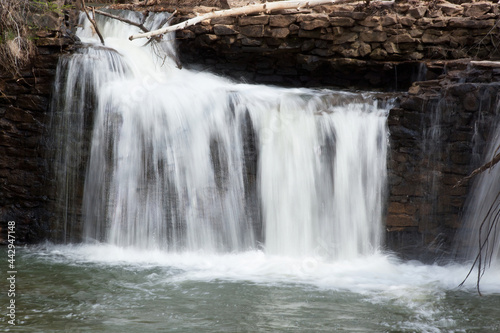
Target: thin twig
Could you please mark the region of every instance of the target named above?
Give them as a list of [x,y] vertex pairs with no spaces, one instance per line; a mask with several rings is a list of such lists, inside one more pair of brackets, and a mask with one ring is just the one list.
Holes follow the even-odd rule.
[[[500,203],[498,200],[500,196],[500,191],[495,198],[493,203],[490,207],[486,215],[481,223],[479,230],[478,241],[478,253],[475,258],[468,273],[464,279],[459,285],[459,287],[463,286],[466,281],[472,273],[477,264],[477,274],[476,288],[480,296],[482,296],[480,289],[480,281],[485,271],[485,267],[483,267],[483,263],[491,263],[492,251],[490,254],[486,253],[486,256],[483,261],[483,255],[482,255],[484,247],[488,247],[489,241],[491,235],[493,230],[496,229],[500,216],[500,211],[499,207]],[[488,232],[486,233],[484,241],[482,238],[482,232],[483,228],[489,220],[490,216],[494,210],[496,211],[493,222],[489,224]]]
[[[80,0],[83,8],[85,12],[87,17],[93,26],[102,44],[105,45],[104,39],[98,28],[97,24],[93,18],[91,17],[85,4],[84,0]],[[93,6],[92,8],[94,17],[95,17],[95,12]]]
[[467,181],[478,174],[483,172],[491,168],[499,162],[500,162],[500,152],[493,157],[493,159],[476,169],[470,174],[462,179],[454,185],[454,188],[464,185]]

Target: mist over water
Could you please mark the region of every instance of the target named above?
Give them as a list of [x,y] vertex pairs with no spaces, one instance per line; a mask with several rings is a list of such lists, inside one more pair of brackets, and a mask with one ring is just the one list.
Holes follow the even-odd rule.
[[[168,55],[174,54],[171,42],[143,46],[145,41],[128,42],[128,36],[137,30],[119,22],[100,20],[106,46],[99,46],[84,19],[79,36],[89,45],[61,64],[58,88],[63,93],[57,104],[63,118],[64,142],[87,141],[88,151],[82,182],[73,166],[85,159],[64,145],[59,155],[63,202],[79,202],[71,184],[83,182],[81,216],[83,244],[47,245],[25,249],[21,256],[30,267],[26,289],[35,291],[26,297],[25,322],[38,320],[39,329],[68,328],[51,314],[41,316],[38,309],[43,302],[67,315],[67,322],[83,330],[140,331],[143,326],[170,331],[252,332],[263,331],[331,331],[458,332],[500,330],[496,312],[500,298],[500,268],[491,267],[480,282],[485,301],[476,299],[474,278],[458,289],[470,267],[452,263],[442,266],[400,261],[383,250],[383,211],[386,195],[388,133],[386,119],[390,104],[379,103],[373,94],[311,89],[290,89],[237,83],[211,74],[178,69]],[[62,287],[53,297],[44,296],[51,284],[43,276],[57,269]],[[70,219],[60,219],[68,241],[76,239]],[[169,15],[158,15],[147,21],[150,26],[161,24]],[[91,130],[85,129],[84,122],[91,124]]]

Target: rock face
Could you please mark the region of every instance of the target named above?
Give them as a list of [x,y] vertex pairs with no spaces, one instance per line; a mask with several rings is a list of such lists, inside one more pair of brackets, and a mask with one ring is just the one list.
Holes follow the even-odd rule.
[[16,222],[16,240],[18,244],[38,241],[48,236],[50,220],[53,215],[51,211],[52,202],[55,197],[55,188],[49,172],[50,163],[47,158],[49,153],[48,138],[50,134],[47,129],[50,122],[49,106],[57,64],[61,54],[68,52],[74,42],[69,38],[59,36],[54,32],[39,32],[37,42],[37,54],[32,64],[21,71],[19,77],[13,78],[8,73],[0,73],[0,227],[0,242],[5,240],[6,223],[12,220]]
[[416,82],[401,99],[400,106],[391,110],[388,121],[390,133],[389,178],[389,201],[387,211],[388,246],[398,250],[409,257],[421,259],[435,258],[449,249],[450,242],[460,225],[465,201],[468,190],[467,186],[456,187],[457,182],[483,163],[482,156],[490,134],[497,124],[497,111],[499,106],[500,76],[500,67],[488,68],[492,65],[477,63],[466,67],[465,63],[453,64],[448,73],[435,80]]
[[[415,78],[411,76],[420,61],[452,60],[473,57],[477,59],[491,59],[500,57],[493,37],[498,33],[499,6],[495,3],[487,2],[456,4],[448,2],[435,2],[425,5],[402,3],[373,2],[368,8],[362,5],[324,5],[313,9],[287,10],[269,15],[265,14],[235,18],[230,17],[207,20],[196,26],[190,27],[177,33],[181,60],[186,64],[195,63],[220,73],[258,83],[278,83],[300,86],[317,86],[332,85],[346,87],[383,87],[391,89],[400,89],[408,86]],[[188,19],[188,15],[174,19],[173,24]]]

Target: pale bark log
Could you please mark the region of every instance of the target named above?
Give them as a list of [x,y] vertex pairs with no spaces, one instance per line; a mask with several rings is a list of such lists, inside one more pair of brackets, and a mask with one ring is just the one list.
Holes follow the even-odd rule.
[[283,1],[252,5],[211,12],[192,18],[178,24],[145,33],[137,34],[130,36],[129,39],[132,40],[139,38],[148,38],[183,29],[190,26],[197,24],[204,20],[221,17],[247,15],[259,13],[269,13],[276,10],[293,9],[298,9],[311,7],[319,5],[357,2],[352,0],[298,0],[296,1]]

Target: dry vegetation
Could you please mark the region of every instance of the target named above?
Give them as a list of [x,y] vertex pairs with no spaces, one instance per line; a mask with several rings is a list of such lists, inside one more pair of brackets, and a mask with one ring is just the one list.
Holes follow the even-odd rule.
[[26,18],[30,15],[30,0],[0,0],[0,29],[1,33],[0,38],[0,67],[9,74],[16,76],[21,68],[29,62],[35,51],[32,32]]
[[46,26],[50,20],[56,22],[55,18],[60,17],[66,9],[73,8],[73,5],[65,5],[66,0],[0,0],[0,71],[5,72],[15,77],[18,76],[21,69],[30,62],[36,51],[35,43],[37,31],[59,29],[53,27],[49,28]]

